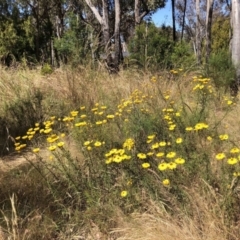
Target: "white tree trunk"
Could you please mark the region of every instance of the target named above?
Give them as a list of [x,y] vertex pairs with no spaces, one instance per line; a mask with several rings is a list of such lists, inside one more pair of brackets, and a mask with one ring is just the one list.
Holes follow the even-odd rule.
[[232,61],[237,70],[237,77],[240,77],[240,37],[240,0],[232,0],[232,13],[231,18],[233,33],[231,45]]
[[118,67],[120,63],[121,57],[121,48],[120,31],[120,2],[119,0],[115,0],[115,21],[114,36],[115,48],[114,65],[114,69],[115,67],[118,71]]
[[200,64],[201,62],[201,37],[200,30],[201,32],[200,19],[200,1],[198,0],[196,0],[196,53],[197,63]]
[[230,42],[230,47],[232,59],[232,62],[235,67],[236,71],[236,76],[235,81],[231,83],[230,87],[232,96],[236,96],[238,92],[240,83],[240,0],[232,0],[231,22],[232,28],[232,38]]

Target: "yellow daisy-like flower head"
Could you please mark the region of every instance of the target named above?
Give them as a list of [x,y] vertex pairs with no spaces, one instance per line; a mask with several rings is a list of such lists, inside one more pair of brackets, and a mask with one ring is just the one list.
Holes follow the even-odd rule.
[[51,151],[54,151],[57,147],[54,145],[52,147],[51,145],[48,149]]
[[120,195],[121,195],[122,198],[126,197],[128,194],[129,193],[125,190],[123,190]]
[[164,179],[162,182],[164,186],[169,186],[170,184],[170,180],[168,179]]
[[99,147],[103,144],[99,141],[96,141],[94,144],[95,147]]
[[228,164],[232,165],[237,164],[238,160],[237,158],[229,158],[227,161]]
[[156,154],[156,157],[163,157],[165,155],[164,152],[160,152]]
[[153,140],[155,137],[155,135],[150,135],[147,137],[149,140]]
[[147,157],[147,155],[143,153],[138,153],[137,156],[139,159],[146,159]]
[[150,164],[148,163],[143,163],[142,165],[143,169],[144,167],[145,169],[150,167]]
[[158,165],[158,169],[161,171],[167,170],[168,166],[168,164],[166,163],[161,163]]
[[176,158],[175,161],[175,163],[180,165],[185,163],[185,159],[181,158]]
[[170,152],[165,156],[168,158],[174,158],[176,156],[176,152]]
[[130,138],[129,139],[125,139],[127,140],[123,143],[123,148],[127,148],[125,149],[130,150],[134,147],[134,142],[135,144],[134,139]]
[[212,141],[212,137],[211,136],[207,136],[207,140],[210,141]]
[[154,143],[151,147],[151,149],[157,149],[159,147],[159,143]]
[[40,150],[40,148],[35,148],[32,150],[34,153],[38,153]]
[[177,164],[175,162],[171,162],[169,163],[168,164],[168,168],[172,170],[177,168]]
[[183,141],[183,139],[181,138],[177,138],[176,141],[177,144],[181,144]]
[[153,156],[155,154],[153,152],[149,152],[148,151],[147,156]]
[[231,149],[230,152],[231,153],[239,153],[240,151],[240,149],[236,147],[235,147]]
[[228,140],[229,137],[228,134],[221,134],[223,135],[219,135],[220,140],[225,141],[223,140]]
[[224,153],[219,153],[215,156],[217,160],[221,160],[225,158],[226,157]]
[[112,119],[116,116],[112,115],[107,115],[106,117],[109,119]]
[[162,147],[166,146],[168,144],[164,141],[160,141],[162,142],[159,142],[159,146]]
[[65,142],[60,142],[58,143],[57,144],[58,147],[63,147],[64,143]]

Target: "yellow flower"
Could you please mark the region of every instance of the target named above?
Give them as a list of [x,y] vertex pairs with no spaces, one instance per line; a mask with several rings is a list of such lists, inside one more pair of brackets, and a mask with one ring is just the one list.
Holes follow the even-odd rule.
[[105,160],[105,163],[108,164],[112,163],[112,158],[109,158]]
[[240,151],[240,149],[236,147],[235,147],[231,149],[230,152],[231,153],[239,153]]
[[24,139],[24,140],[28,138],[28,135],[27,137],[26,135],[21,138]]
[[183,142],[183,139],[181,138],[177,138],[176,141],[177,144],[179,144]]
[[98,121],[97,120],[96,125],[100,125],[104,122],[101,121]]
[[176,153],[174,152],[170,152],[165,156],[168,158],[174,158],[176,155]]
[[20,148],[22,147],[19,146],[15,147],[16,152],[17,151],[20,151],[22,149]]
[[219,135],[220,140],[228,140],[229,137],[228,134],[221,134],[223,135]]
[[240,176],[240,172],[235,172],[234,171],[233,176],[238,177]]
[[160,142],[159,141],[159,146],[162,147],[166,146],[168,144],[164,141]]
[[176,158],[175,161],[175,163],[180,164],[184,164],[185,163],[185,159],[181,158]]
[[113,119],[114,117],[114,115],[107,115],[106,117],[109,119]]
[[177,164],[175,162],[171,162],[169,163],[168,164],[168,168],[172,170],[177,168]]
[[216,156],[217,161],[218,160],[221,160],[225,158],[226,157],[224,153],[218,153]]
[[149,152],[148,151],[147,156],[153,156],[155,154],[153,152]]
[[48,149],[51,151],[53,151],[57,148],[54,144],[54,146],[50,146]]
[[129,150],[131,150],[133,148],[135,141],[134,143],[134,139],[130,138],[128,140],[127,138],[123,144],[123,148],[125,148]]
[[95,108],[91,109],[91,111],[95,112],[99,109],[98,108]]
[[228,100],[227,103],[229,105],[231,105],[233,102],[234,101]]
[[169,126],[169,130],[171,131],[175,129],[176,125],[174,124],[173,124]]
[[159,147],[159,145],[160,144],[156,143],[152,145],[151,148],[151,149],[155,149]]
[[191,127],[186,127],[186,129],[184,130],[188,131],[192,131],[194,129]]
[[156,157],[161,157],[165,155],[164,152],[160,152],[156,154]]
[[155,137],[155,135],[150,135],[147,137],[149,140],[153,140]]
[[122,156],[116,155],[113,157],[113,162],[119,163],[122,162],[123,159]]
[[195,130],[199,130],[208,128],[208,124],[204,123],[197,123],[195,126]]
[[94,144],[95,147],[99,147],[103,144],[99,141],[96,141]]
[[170,180],[168,179],[164,179],[162,182],[164,186],[169,186],[170,184]]
[[73,117],[77,116],[78,112],[79,111],[71,111],[70,113],[72,117]]
[[147,155],[143,153],[138,153],[137,156],[139,159],[146,159],[147,157]]
[[64,143],[65,142],[60,142],[58,143],[57,144],[58,147],[63,147]]
[[40,150],[40,148],[34,148],[33,151],[34,153],[38,153]]
[[79,117],[81,118],[86,118],[88,116],[84,114]]
[[83,122],[75,123],[75,125],[76,127],[85,126],[87,125],[87,122],[85,121]]
[[167,169],[168,168],[168,164],[166,163],[161,163],[158,165],[158,169],[161,171],[163,171]]
[[227,162],[228,164],[233,165],[237,163],[238,162],[237,158],[229,158]]
[[210,136],[208,136],[207,139],[208,141],[212,141],[212,137]]
[[49,129],[45,129],[43,132],[46,134],[50,133],[52,130],[51,128],[47,128]]
[[120,195],[122,196],[120,197],[126,197],[128,193],[125,189],[124,191],[122,191]]
[[143,163],[142,166],[144,168],[149,168],[150,166],[150,164],[148,163]]
[[89,141],[85,141],[83,145],[86,146],[90,145],[91,142]]
[[14,139],[16,140],[20,140],[21,137],[19,136]]

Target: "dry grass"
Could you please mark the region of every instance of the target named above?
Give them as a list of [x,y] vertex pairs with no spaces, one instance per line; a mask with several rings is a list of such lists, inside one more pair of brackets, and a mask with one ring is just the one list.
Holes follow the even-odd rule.
[[[203,188],[196,185],[192,188],[186,188],[184,190],[191,204],[185,208],[180,209],[176,207],[171,214],[166,211],[164,204],[160,209],[159,205],[149,200],[146,204],[147,212],[136,212],[127,216],[116,209],[114,222],[118,225],[104,234],[92,218],[89,229],[77,229],[71,225],[67,226],[68,232],[60,232],[57,239],[62,240],[72,239],[105,240],[188,240],[225,240],[227,239],[236,240],[240,239],[240,233],[236,226],[229,226],[224,220],[224,213],[220,207],[221,203],[216,189],[212,189],[207,183],[202,182],[205,190],[203,193]],[[138,89],[146,92],[146,86],[151,78],[151,74],[146,74],[135,71],[127,71],[121,72],[117,75],[109,76],[107,72],[100,68],[96,73],[87,69],[79,69],[77,74],[69,69],[59,69],[49,76],[42,76],[39,69],[30,71],[29,70],[15,71],[10,72],[0,69],[0,86],[4,93],[0,97],[1,102],[0,105],[1,110],[0,114],[4,114],[3,108],[5,104],[32,94],[34,89],[40,89],[46,96],[45,105],[48,110],[45,114],[50,116],[55,114],[60,108],[55,108],[59,101],[67,104],[67,110],[71,110],[76,109],[83,105],[93,106],[96,102],[115,105],[119,103],[119,99],[126,99],[134,90]],[[20,240],[29,238],[31,232],[37,232],[40,226],[42,232],[53,231],[55,222],[50,220],[38,209],[34,209],[28,217],[25,231],[21,229],[24,233],[20,237],[16,235],[17,229],[9,229],[9,233],[3,233],[0,227],[0,239],[13,239]],[[162,82],[156,83],[156,87],[147,90],[149,94],[160,94],[167,91],[171,91],[172,99],[178,104],[180,94],[182,94],[185,102],[190,107],[193,101],[191,94],[192,87],[189,83],[192,76],[180,78],[178,82],[171,79]],[[237,104],[232,111],[223,119],[224,113],[220,104],[212,107],[211,112],[210,124],[214,124],[219,119],[223,118],[222,122],[223,130],[229,133],[237,144],[240,140],[239,134],[240,126],[240,120],[236,117],[240,111],[240,106]],[[1,160],[0,165],[1,172],[7,172],[14,168],[19,167],[26,159],[26,155],[25,158],[15,159]],[[71,153],[73,157],[83,158],[81,151],[69,137],[67,148]],[[11,202],[13,213],[13,220],[15,225],[18,218],[14,200],[11,196]],[[27,158],[35,161],[32,155]],[[163,78],[167,77],[167,73],[163,73]],[[108,222],[113,221],[110,216]],[[44,239],[50,239],[50,235]],[[37,234],[34,236],[41,236]]]
[[180,209],[171,215],[158,206],[152,202],[147,213],[134,213],[130,216],[122,221],[118,228],[113,230],[112,233],[117,233],[121,235],[117,240],[177,240],[211,240],[215,239],[222,240],[230,239],[235,240],[239,240],[239,233],[236,227],[229,230],[224,222],[221,210],[220,211],[218,199],[214,192],[210,190],[203,195],[198,192],[199,189],[186,189],[191,202],[191,213],[184,209]]

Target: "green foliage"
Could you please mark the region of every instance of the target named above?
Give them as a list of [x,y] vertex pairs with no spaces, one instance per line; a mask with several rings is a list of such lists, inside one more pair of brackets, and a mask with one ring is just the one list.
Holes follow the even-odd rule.
[[131,40],[129,44],[129,49],[131,56],[129,58],[137,60],[138,64],[146,69],[158,69],[162,67],[170,67],[171,65],[170,56],[172,52],[174,44],[171,40],[171,29],[163,26],[160,30],[152,23],[143,23],[136,28],[134,37]]
[[191,69],[189,67],[193,65],[195,61],[195,57],[191,47],[190,45],[191,44],[184,41],[182,42],[178,42],[174,45],[172,54],[171,55],[171,62],[174,67],[179,67]]
[[212,53],[214,54],[218,54],[219,52],[228,51],[229,47],[230,39],[230,28],[231,30],[230,23],[230,18],[228,15],[227,17],[223,16],[219,16],[213,24],[212,27],[212,45],[211,43]]
[[78,64],[84,64],[88,62],[88,58],[90,58],[91,57],[90,52],[91,48],[90,47],[90,43],[91,39],[89,37],[91,33],[89,28],[88,28],[81,22],[77,16],[71,13],[69,15],[68,13],[69,28],[66,30],[61,38],[55,38],[54,45],[61,57],[63,62],[69,63],[75,66]]
[[51,64],[46,63],[42,66],[41,70],[41,74],[43,75],[47,75],[53,73],[53,68],[49,65]]
[[220,50],[217,52],[213,53],[210,57],[208,65],[206,65],[206,75],[212,78],[217,88],[223,88],[227,89],[234,81],[235,77],[235,69],[231,61],[231,59],[229,53],[225,50]]
[[138,64],[145,69],[156,70],[167,68],[182,67],[192,65],[194,61],[194,57],[193,52],[189,43],[185,42],[180,42],[174,43],[172,40],[172,31],[170,27],[162,26],[161,28],[157,28],[154,24],[150,23],[150,24],[145,23],[136,28],[136,32],[134,38],[130,41],[129,46],[130,54],[130,62],[133,60],[137,61]]

